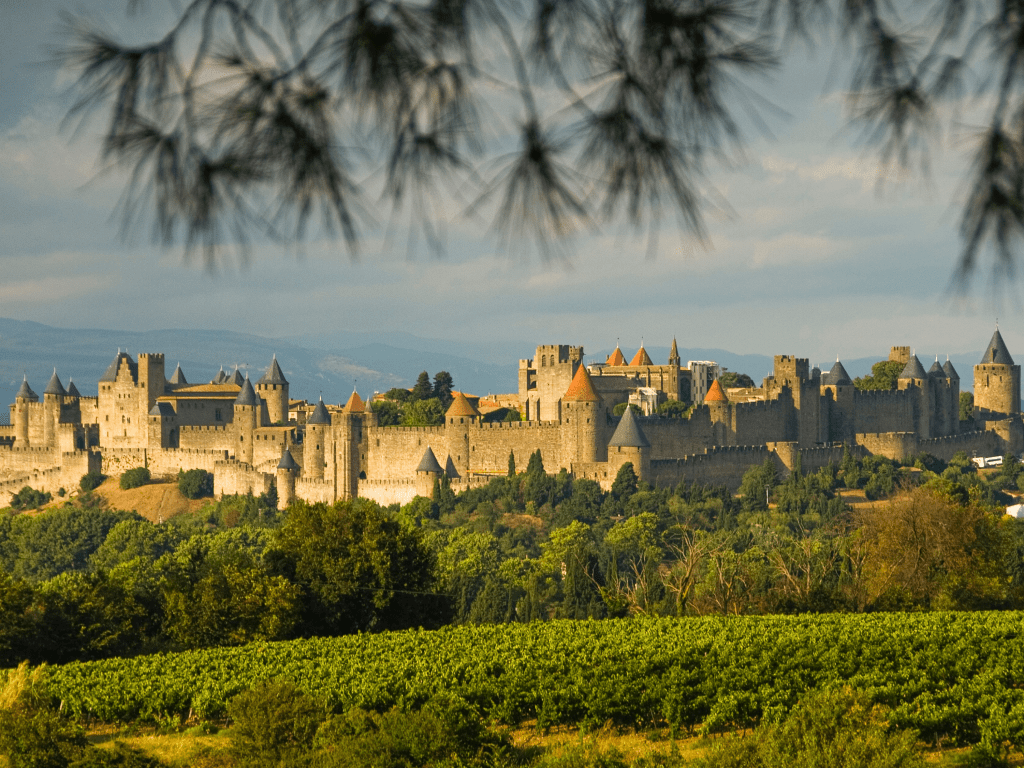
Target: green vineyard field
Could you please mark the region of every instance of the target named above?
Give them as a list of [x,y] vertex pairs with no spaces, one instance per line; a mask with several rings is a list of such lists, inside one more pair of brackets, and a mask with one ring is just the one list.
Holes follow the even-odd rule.
[[1024,614],[988,612],[613,620],[454,627],[441,630],[354,635],[71,664],[50,669],[51,687],[67,712],[113,721],[145,720],[189,713],[206,718],[221,716],[229,698],[264,678],[287,677],[337,711],[356,706],[373,709],[418,705],[442,691],[457,694],[478,707],[485,718],[511,724],[535,719],[540,727],[570,724],[591,727],[609,722],[640,727],[665,724],[679,731],[717,732],[777,719],[808,690],[831,685],[851,685],[892,709],[893,724],[917,729],[926,740],[947,739],[961,745],[986,740],[1021,742],[1024,728]]

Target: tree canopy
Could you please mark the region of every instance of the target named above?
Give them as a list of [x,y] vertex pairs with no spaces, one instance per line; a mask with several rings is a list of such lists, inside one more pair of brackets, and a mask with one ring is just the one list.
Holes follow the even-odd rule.
[[966,107],[977,109],[984,124],[969,150],[960,223],[963,244],[958,275],[969,276],[986,248],[992,249],[997,271],[1010,275],[1024,230],[1021,191],[1024,174],[1024,9],[1007,2],[940,0],[917,4],[851,0],[542,0],[503,2],[480,0],[188,0],[166,29],[149,42],[125,41],[83,18],[70,18],[58,59],[74,75],[71,123],[99,114],[103,127],[101,158],[128,173],[119,213],[126,227],[150,219],[155,241],[202,250],[212,262],[223,243],[249,244],[255,234],[287,243],[337,233],[353,248],[371,221],[369,197],[380,196],[391,214],[439,249],[449,214],[487,217],[501,242],[531,240],[550,256],[575,235],[607,222],[623,222],[650,236],[669,218],[697,241],[705,240],[704,210],[720,198],[706,181],[713,163],[739,159],[745,123],[761,127],[766,106],[755,84],[800,50],[793,42],[822,43],[849,57],[844,92],[851,125],[874,151],[885,177],[926,169],[944,123],[962,119]]

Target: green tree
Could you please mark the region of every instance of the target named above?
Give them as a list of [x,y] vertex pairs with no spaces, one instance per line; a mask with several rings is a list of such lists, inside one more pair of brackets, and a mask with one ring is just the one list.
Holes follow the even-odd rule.
[[179,470],[178,479],[178,487],[181,494],[190,499],[197,499],[206,496],[212,496],[214,491],[214,478],[212,473],[201,469],[194,469],[186,471]]
[[749,375],[730,371],[724,371],[719,378],[720,385],[724,388],[753,388],[757,386],[754,381]]
[[638,479],[633,466],[632,462],[625,462],[619,469],[617,473],[611,489],[611,496],[620,501],[624,501],[637,492],[638,486]]
[[433,624],[446,608],[446,600],[438,598],[435,588],[434,558],[422,539],[420,532],[403,526],[376,504],[362,499],[330,505],[298,502],[291,508],[284,524],[275,532],[273,548],[265,554],[272,572],[301,587],[303,596],[302,633],[309,635],[335,634]]
[[401,419],[401,426],[439,426],[444,424],[444,410],[440,400],[433,398],[422,400],[415,400],[405,405]]
[[695,406],[689,406],[680,400],[667,400],[658,406],[657,413],[662,416],[668,418],[689,418]]
[[231,753],[244,765],[273,767],[292,764],[294,760],[312,749],[317,730],[326,719],[324,707],[290,682],[282,680],[266,680],[255,687],[232,698],[227,705],[228,714],[232,721]]
[[778,484],[778,471],[773,458],[767,457],[761,466],[751,468],[743,476],[739,491],[743,498],[744,505],[751,509],[767,509],[766,497],[768,492]]
[[97,488],[106,478],[106,476],[99,472],[90,472],[84,475],[83,475],[79,483],[79,488],[82,493],[88,493]]
[[401,388],[392,388],[386,392],[384,396],[386,400],[402,403],[409,401],[412,397],[412,393],[409,389]]
[[898,383],[898,378],[905,365],[897,361],[886,361],[878,362],[872,365],[872,374],[868,376],[855,378],[853,383],[856,388],[862,390],[896,390]]
[[453,381],[451,374],[446,371],[439,371],[434,377],[432,391],[433,397],[439,399],[444,410],[447,410],[452,401]]
[[35,658],[34,641],[36,631],[35,612],[32,610],[36,602],[33,587],[23,580],[16,579],[0,569],[0,669],[11,668],[31,657]]
[[514,450],[510,450],[508,461],[507,477],[515,477],[516,473],[516,465],[515,461]]
[[427,371],[422,371],[419,376],[415,385],[412,390],[410,400],[415,401],[420,401],[432,398],[434,390]]
[[974,401],[973,393],[969,392],[961,392],[959,398],[959,420],[961,423],[966,422],[973,423]]
[[390,399],[384,400],[372,400],[370,404],[370,409],[378,416],[378,426],[395,426],[400,423],[402,415],[402,409],[399,403]]
[[145,467],[139,467],[130,469],[123,473],[120,478],[119,483],[121,489],[126,490],[140,487],[150,482],[151,478],[151,474],[149,469]]
[[545,473],[541,451],[538,447],[531,455],[528,464],[526,472],[527,475],[532,475],[543,474]]
[[82,754],[87,745],[84,734],[77,723],[60,715],[51,705],[51,697],[46,686],[46,671],[44,667],[29,668],[26,662],[13,669],[0,672],[0,754],[6,757],[11,768],[65,768]]
[[11,509],[16,510],[37,509],[50,502],[52,498],[50,493],[35,490],[28,486],[24,486],[21,490],[12,496],[10,504]]
[[612,412],[614,416],[622,416],[627,408],[630,408],[634,413],[638,415],[642,413],[641,409],[636,405],[623,402],[624,403],[619,403],[614,406]]

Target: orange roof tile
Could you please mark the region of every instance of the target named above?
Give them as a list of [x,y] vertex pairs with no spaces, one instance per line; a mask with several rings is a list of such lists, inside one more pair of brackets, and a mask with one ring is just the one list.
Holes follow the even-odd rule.
[[626,366],[626,361],[620,349],[617,345],[613,353],[607,358],[606,365],[613,366]]
[[704,400],[704,403],[721,402],[729,402],[717,378],[712,384]]
[[344,410],[350,413],[360,413],[365,411],[364,403],[356,391],[354,391],[344,407]]
[[456,391],[451,405],[446,413],[446,417],[465,417],[469,416],[476,417],[480,416],[479,411],[474,407],[465,394]]
[[585,366],[580,365],[569,387],[563,396],[562,401],[589,402],[600,402],[600,397],[595,390],[588,372]]
[[642,345],[630,363],[630,366],[652,366],[653,362]]

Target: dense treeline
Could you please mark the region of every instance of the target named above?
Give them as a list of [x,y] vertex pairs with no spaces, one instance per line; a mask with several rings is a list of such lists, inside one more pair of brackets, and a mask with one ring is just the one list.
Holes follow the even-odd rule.
[[[840,466],[779,478],[771,461],[746,473],[739,497],[720,489],[682,484],[674,489],[651,489],[626,464],[607,493],[592,481],[546,474],[538,453],[521,473],[510,459],[509,475],[457,496],[444,480],[437,483],[432,497],[385,509],[364,499],[332,506],[299,503],[280,515],[273,496],[228,498],[156,526],[131,513],[99,509],[90,494],[37,516],[0,513],[0,667],[24,660],[60,662],[252,642],[444,624],[520,622],[558,618],[755,614],[839,611],[1024,608],[1024,524],[1002,514],[1003,491],[1024,480],[1020,464],[1008,456],[1001,469],[984,480],[964,455],[946,465],[925,455],[908,467],[875,457],[859,460],[847,455]],[[850,510],[839,493],[842,487],[859,489],[876,503]]]

